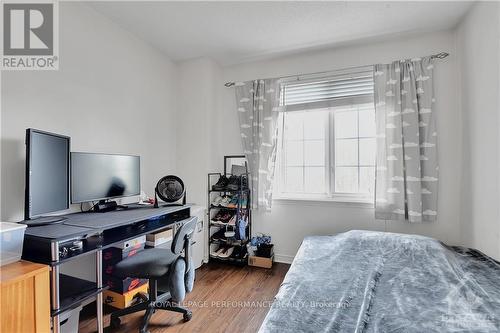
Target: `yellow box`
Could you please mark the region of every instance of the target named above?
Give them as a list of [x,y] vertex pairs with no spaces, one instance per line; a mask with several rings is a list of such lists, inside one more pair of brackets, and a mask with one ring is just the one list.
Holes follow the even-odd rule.
[[273,264],[273,260],[274,256],[273,256],[270,258],[254,256],[249,256],[248,261],[248,265],[258,267],[267,268],[271,268]]
[[119,309],[123,309],[132,305],[138,296],[139,293],[143,293],[148,294],[148,283],[145,284],[123,294],[108,290],[103,291],[103,303],[112,306]]

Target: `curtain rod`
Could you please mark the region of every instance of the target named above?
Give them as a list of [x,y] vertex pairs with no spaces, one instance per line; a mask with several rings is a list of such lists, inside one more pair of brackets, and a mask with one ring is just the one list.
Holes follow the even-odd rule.
[[[280,77],[280,79],[282,79],[301,76],[306,75],[311,75],[324,74],[334,72],[339,70],[332,70],[330,71],[324,71],[311,73],[303,74],[291,75]],[[443,59],[449,56],[449,53],[443,52],[441,52],[430,56],[433,59]],[[357,66],[340,69],[340,70],[353,69],[371,66],[374,66],[375,64],[371,65]],[[230,87],[235,86],[235,82],[226,82],[223,86]]]

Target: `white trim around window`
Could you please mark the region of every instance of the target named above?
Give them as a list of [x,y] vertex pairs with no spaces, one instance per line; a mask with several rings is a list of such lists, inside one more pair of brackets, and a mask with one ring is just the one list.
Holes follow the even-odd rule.
[[[364,90],[359,94],[360,89],[353,75],[353,85],[358,90],[353,90],[353,95],[349,96],[349,91],[342,90],[343,97],[323,98],[334,94],[340,89],[336,82],[336,78],[331,78],[327,86],[316,85],[310,79],[306,83],[304,92],[297,91],[297,85],[295,81],[293,104],[298,100],[303,100],[307,102],[300,104],[283,105],[285,110],[280,117],[280,135],[278,141],[278,152],[275,182],[274,201],[279,204],[295,203],[306,204],[337,204],[370,208],[374,206],[373,189],[371,194],[366,193],[345,193],[335,192],[336,186],[335,182],[336,168],[344,167],[343,172],[353,172],[352,168],[357,167],[356,181],[357,191],[361,188],[361,178],[362,169],[370,175],[370,168],[375,168],[374,164],[361,163],[360,152],[360,143],[362,139],[366,145],[368,139],[374,140],[375,136],[373,123],[373,135],[365,136],[361,135],[360,124],[361,109],[371,109],[373,105],[373,94],[369,94],[369,89]],[[297,129],[290,135],[287,128],[287,117],[294,116],[298,119],[306,119],[308,112],[312,112],[310,116],[325,122],[324,136],[309,138],[304,133],[304,125],[302,125],[302,136],[296,135]],[[356,114],[356,135],[343,137],[335,137],[335,112],[344,112],[352,109]],[[335,148],[337,141],[343,139],[356,142],[356,160],[350,169],[350,164],[337,165],[335,159]],[[323,180],[326,188],[322,191],[317,178],[314,193],[307,190],[305,182],[307,169],[311,176],[312,168],[323,167],[325,172]],[[318,163],[317,151],[315,162],[306,161],[306,142],[310,148],[312,142],[324,140],[324,163]],[[301,148],[292,155],[300,155],[298,158],[294,156],[291,163],[287,150],[294,145],[294,139]],[[295,177],[299,177],[299,183],[295,184],[295,190],[290,190],[290,183],[286,181],[287,177],[296,180],[289,174],[290,170],[294,170]],[[342,89],[346,86],[344,75],[342,79]],[[330,87],[334,87],[334,92],[325,91]],[[314,100],[316,94],[324,99]],[[325,117],[318,116],[320,112],[325,112]],[[286,82],[282,88],[282,92],[286,90]],[[316,131],[320,129],[320,124],[316,124]],[[287,100],[282,96],[282,105]],[[366,82],[366,72],[364,78],[362,84]],[[315,90],[317,86],[321,88],[319,92]],[[316,169],[316,177],[320,177]],[[301,163],[296,161],[301,158]]]

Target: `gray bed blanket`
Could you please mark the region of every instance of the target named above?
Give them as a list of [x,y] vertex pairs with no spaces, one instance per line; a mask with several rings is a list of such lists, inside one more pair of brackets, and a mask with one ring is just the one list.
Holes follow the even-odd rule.
[[305,238],[267,316],[259,332],[403,332],[407,333],[458,332],[500,332],[500,264],[477,251],[459,247],[449,247],[431,238],[421,236],[367,231],[351,231],[333,236],[317,236]]

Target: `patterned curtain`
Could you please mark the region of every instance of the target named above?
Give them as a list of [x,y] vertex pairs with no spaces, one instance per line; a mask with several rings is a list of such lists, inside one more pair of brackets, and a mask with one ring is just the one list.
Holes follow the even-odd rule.
[[276,157],[277,141],[277,120],[279,112],[279,94],[280,94],[278,81],[273,79],[237,82],[235,88],[237,107],[239,118],[241,136],[243,147],[249,166],[249,171],[251,175],[252,203],[253,208],[265,207],[267,209],[271,209],[272,197],[272,187]]
[[424,222],[435,221],[437,216],[438,165],[437,154],[437,138],[433,91],[433,66],[431,57],[392,62],[392,64],[376,65],[374,74],[375,88],[375,99],[377,138],[377,160],[375,206],[375,215],[376,219],[397,220],[407,220],[411,222]]

